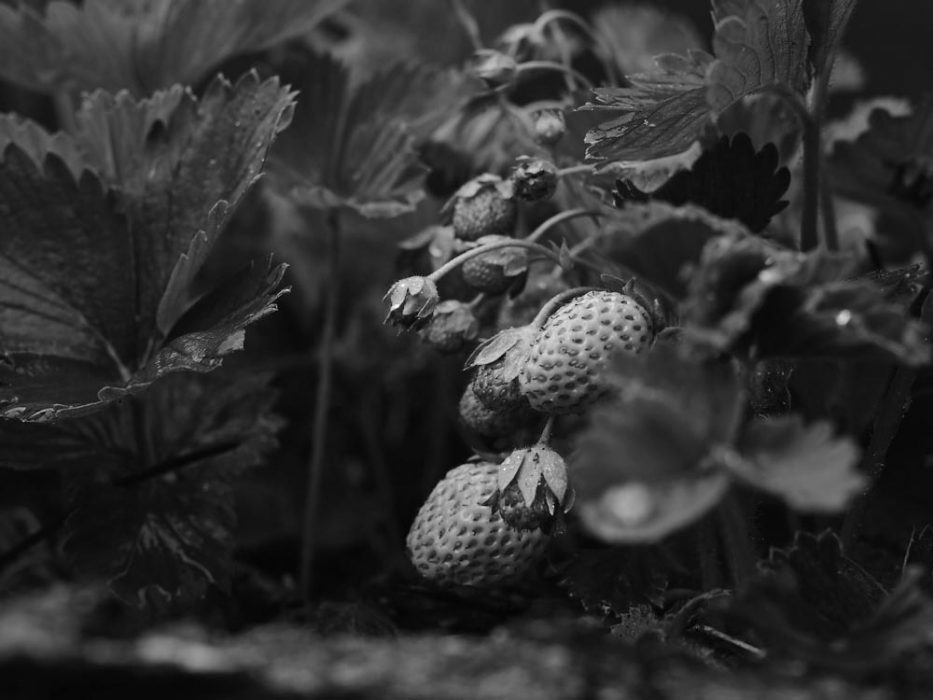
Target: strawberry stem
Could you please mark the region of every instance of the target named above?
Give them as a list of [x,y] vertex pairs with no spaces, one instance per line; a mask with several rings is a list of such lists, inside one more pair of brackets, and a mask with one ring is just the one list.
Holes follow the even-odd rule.
[[524,248],[540,254],[561,265],[561,256],[552,250],[541,245],[524,239],[511,239],[506,241],[498,241],[468,250],[452,259],[426,277],[436,283],[445,275],[471,259],[495,250],[512,247]]
[[558,308],[568,301],[576,297],[591,291],[597,291],[599,287],[576,287],[557,294],[545,303],[529,325],[533,328],[540,330],[549,316]]
[[311,434],[312,445],[308,463],[308,477],[306,489],[302,527],[299,577],[301,593],[305,601],[310,601],[314,579],[315,530],[324,465],[328,418],[331,394],[332,369],[338,308],[339,254],[340,224],[338,210],[331,209],[328,214],[328,232],[327,245],[330,258],[328,269],[328,279],[324,286],[324,314],[322,334],[317,359],[318,374]]
[[565,211],[551,217],[541,224],[527,236],[523,240],[530,242],[537,242],[541,237],[555,226],[569,220],[586,216],[597,218],[603,215],[599,210],[578,208]]
[[545,445],[549,442],[555,420],[555,416],[550,414],[547,418],[537,442],[538,445]]
[[592,82],[584,75],[575,69],[555,61],[538,60],[534,60],[518,64],[516,74],[533,70],[554,70],[571,76],[589,90],[596,89]]

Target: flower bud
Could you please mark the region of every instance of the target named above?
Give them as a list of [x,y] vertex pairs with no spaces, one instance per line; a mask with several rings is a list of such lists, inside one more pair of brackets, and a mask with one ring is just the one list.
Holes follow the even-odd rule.
[[537,201],[550,198],[556,190],[558,180],[557,169],[555,165],[547,160],[539,158],[521,157],[517,166],[513,172],[511,178],[514,184],[515,192],[518,197],[527,201]]
[[490,88],[498,88],[509,84],[514,80],[517,73],[518,65],[515,59],[502,52],[489,49],[480,49],[475,52],[469,69],[472,74],[481,80]]
[[547,109],[536,112],[532,117],[534,125],[534,140],[541,145],[551,146],[559,142],[567,130],[566,122],[562,111],[554,109]]
[[431,317],[440,299],[436,284],[429,277],[413,276],[398,281],[392,286],[384,298],[390,305],[385,321],[402,328],[409,329],[421,326]]

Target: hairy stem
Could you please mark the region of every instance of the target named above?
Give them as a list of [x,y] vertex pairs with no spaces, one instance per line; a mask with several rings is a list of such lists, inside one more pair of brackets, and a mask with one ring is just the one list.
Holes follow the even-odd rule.
[[302,526],[299,577],[300,589],[305,600],[310,600],[314,581],[315,534],[324,466],[328,417],[331,394],[332,370],[338,308],[339,258],[339,245],[340,231],[339,212],[333,208],[328,214],[327,239],[329,267],[324,287],[324,313],[322,334],[317,359],[318,374],[311,432],[312,443],[307,472],[307,481]]
[[550,249],[536,243],[522,239],[513,239],[506,241],[500,241],[473,248],[450,260],[427,277],[436,283],[444,276],[470,259],[499,249],[513,247],[524,248],[540,254],[558,264],[562,263],[560,255]]

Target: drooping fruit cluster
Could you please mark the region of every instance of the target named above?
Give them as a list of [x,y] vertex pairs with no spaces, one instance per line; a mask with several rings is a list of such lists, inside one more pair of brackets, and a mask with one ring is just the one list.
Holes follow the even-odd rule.
[[517,581],[541,558],[550,537],[540,529],[518,529],[511,526],[488,505],[484,505],[496,492],[499,466],[488,462],[472,462],[461,465],[450,471],[435,487],[417,514],[406,541],[409,557],[420,574],[436,583],[479,586],[495,586]]

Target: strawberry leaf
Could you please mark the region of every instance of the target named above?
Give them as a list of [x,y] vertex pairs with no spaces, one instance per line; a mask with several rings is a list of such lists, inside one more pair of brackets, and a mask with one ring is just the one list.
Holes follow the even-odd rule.
[[773,217],[787,206],[788,202],[781,199],[791,182],[788,169],[779,166],[777,149],[769,143],[757,153],[747,135],[739,134],[731,138],[723,136],[714,147],[704,152],[689,170],[679,172],[668,179],[663,186],[652,192],[644,192],[631,182],[620,180],[617,184],[617,204],[623,204],[627,201],[663,200],[677,206],[692,202],[719,217],[738,220],[755,233],[762,231]]
[[304,80],[298,85],[300,96],[292,126],[286,133],[277,152],[274,171],[279,188],[288,192],[296,203],[316,209],[347,207],[371,218],[390,218],[411,210],[422,197],[425,169],[420,163],[416,146],[416,135],[436,121],[438,112],[450,108],[449,103],[439,109],[435,102],[450,75],[427,67],[400,65],[384,70],[357,85],[352,85],[348,68],[330,56],[314,55],[304,74]]
[[830,160],[834,188],[844,197],[876,207],[889,221],[879,232],[882,243],[892,244],[904,256],[923,251],[931,245],[927,231],[933,203],[933,96],[929,96],[907,115],[893,115],[879,106],[870,113],[868,129],[853,141],[836,142]]
[[696,143],[718,115],[746,96],[769,90],[777,90],[799,95],[805,91],[809,77],[806,62],[808,40],[801,0],[722,0],[713,3],[714,32],[713,45],[715,56],[692,50],[685,57],[668,54],[657,57],[657,73],[630,77],[631,87],[596,89],[596,101],[582,108],[621,112],[620,116],[593,129],[587,135],[587,156],[593,159],[623,161],[646,161],[682,153]]
[[269,376],[258,375],[233,382],[220,375],[173,375],[157,383],[144,397],[117,404],[93,416],[57,424],[58,431],[83,440],[86,448],[97,453],[82,466],[71,461],[58,465],[65,468],[67,501],[72,510],[66,523],[64,547],[79,576],[106,580],[117,597],[131,606],[150,607],[156,612],[183,606],[202,596],[208,586],[224,587],[230,574],[235,521],[233,483],[242,470],[259,464],[276,444],[275,435],[282,423],[271,411],[276,394],[267,387]]
[[801,511],[836,512],[840,510],[866,487],[865,479],[856,469],[860,450],[851,439],[833,437],[831,425],[823,422],[805,426],[797,416],[755,420],[746,427],[737,447],[744,458],[724,463],[726,467],[737,477],[759,489],[773,494],[785,500],[790,507]]
[[37,91],[50,93],[63,88],[76,95],[99,88],[115,93],[125,89],[138,98],[175,84],[196,85],[228,58],[265,49],[286,40],[306,34],[324,19],[345,4],[347,0],[166,0],[88,0],[78,5],[60,0],[49,3],[44,14],[23,5],[15,9],[0,4],[0,77]]
[[761,239],[724,236],[709,242],[691,279],[688,297],[681,309],[685,322],[691,333],[720,350],[752,352],[756,357],[838,357],[891,360],[913,365],[923,364],[929,360],[929,347],[925,339],[926,327],[922,322],[910,317],[903,305],[885,299],[885,290],[866,279],[849,279],[849,263],[844,257],[818,253],[806,255],[784,250]]
[[596,102],[587,104],[581,109],[620,112],[620,116],[594,127],[586,134],[587,158],[619,161],[652,160],[685,152],[699,139],[711,120],[707,100],[706,75],[714,59],[707,53],[693,49],[684,57],[671,54],[657,57],[657,72],[627,77],[632,87],[620,88],[616,87],[598,88],[594,90]]
[[745,405],[737,377],[729,365],[700,363],[681,356],[678,348],[663,342],[644,357],[617,357],[609,377],[617,390],[613,399],[593,409],[586,429],[580,436],[573,462],[574,483],[584,524],[596,535],[610,542],[654,541],[695,520],[717,503],[729,486],[729,475],[708,469],[722,447],[730,445],[735,438]]
[[[76,136],[40,134],[37,127],[21,127],[6,119],[3,134],[36,133],[23,150],[16,142],[8,144],[0,161],[0,248],[0,321],[5,329],[0,344],[0,414],[23,419],[49,419],[98,409],[102,404],[141,389],[160,375],[181,369],[211,369],[219,363],[220,356],[241,346],[244,325],[274,309],[275,291],[268,286],[246,285],[256,296],[240,301],[181,336],[178,324],[199,299],[191,284],[233,209],[258,176],[269,144],[289,113],[290,95],[273,80],[262,83],[250,74],[233,86],[216,80],[199,103],[192,95],[174,90],[137,103],[124,94],[114,98],[103,93],[92,95],[78,116]],[[281,278],[281,270],[269,273],[270,282]]]

